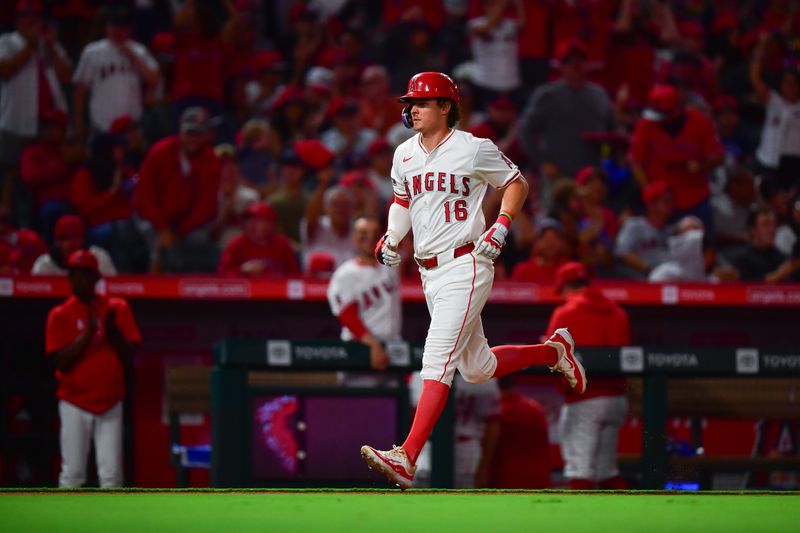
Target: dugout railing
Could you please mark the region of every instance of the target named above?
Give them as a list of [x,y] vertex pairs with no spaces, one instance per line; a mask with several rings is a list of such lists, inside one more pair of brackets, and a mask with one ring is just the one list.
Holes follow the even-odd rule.
[[[639,378],[641,385],[633,388],[632,409],[641,413],[643,428],[642,456],[638,462],[642,489],[662,489],[675,462],[668,454],[666,425],[669,415],[683,413],[695,417],[727,413],[731,416],[751,416],[760,410],[763,417],[800,418],[800,353],[792,350],[744,348],[648,348],[630,346],[619,348],[582,348],[577,352],[591,375],[625,376]],[[369,353],[362,344],[331,341],[298,341],[271,339],[228,339],[216,344],[212,377],[212,485],[219,487],[250,486],[253,482],[248,471],[248,422],[250,386],[247,378],[250,372],[369,371]],[[452,487],[453,469],[448,450],[453,450],[453,404],[449,402],[433,436],[432,486]],[[800,470],[800,461],[794,459],[732,458],[694,457],[681,462],[704,473],[714,470],[783,469]],[[422,344],[398,342],[386,346],[392,363],[389,371],[401,375],[421,367]],[[714,404],[707,388],[712,382],[708,378],[735,378],[743,394],[730,390]],[[745,394],[749,384],[760,386],[782,377],[778,394],[756,396]],[[673,388],[670,395],[670,382],[674,378],[678,384],[698,379],[694,386]],[[534,374],[544,369],[527,369]],[[401,395],[406,393],[400,379]]]

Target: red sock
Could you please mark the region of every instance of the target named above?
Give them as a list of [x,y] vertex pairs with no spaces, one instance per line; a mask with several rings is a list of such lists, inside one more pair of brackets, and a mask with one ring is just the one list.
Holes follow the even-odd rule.
[[515,346],[508,345],[506,346],[498,346],[491,348],[492,353],[496,356],[497,364],[493,377],[501,377],[530,366],[541,365],[555,366],[558,355],[556,350],[549,346],[542,344],[537,345]]
[[432,380],[424,380],[422,393],[417,407],[411,429],[407,438],[402,446],[412,463],[415,464],[421,450],[433,430],[434,426],[446,404],[450,387],[438,381]]
[[629,486],[625,479],[618,475],[608,479],[600,481],[599,485],[601,489],[614,490],[625,490],[629,489]]

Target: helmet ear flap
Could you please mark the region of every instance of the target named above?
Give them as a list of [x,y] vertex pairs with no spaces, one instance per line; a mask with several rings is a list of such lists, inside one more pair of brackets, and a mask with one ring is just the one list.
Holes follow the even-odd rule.
[[406,128],[411,129],[413,128],[413,120],[411,114],[412,105],[410,104],[404,107],[401,114],[402,123]]

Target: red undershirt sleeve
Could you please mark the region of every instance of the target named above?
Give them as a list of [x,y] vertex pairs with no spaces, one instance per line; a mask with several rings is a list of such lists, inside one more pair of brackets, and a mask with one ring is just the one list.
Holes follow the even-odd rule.
[[352,332],[356,339],[361,339],[366,332],[367,334],[367,329],[362,320],[359,314],[358,307],[358,302],[352,302],[342,309],[338,317],[342,325]]

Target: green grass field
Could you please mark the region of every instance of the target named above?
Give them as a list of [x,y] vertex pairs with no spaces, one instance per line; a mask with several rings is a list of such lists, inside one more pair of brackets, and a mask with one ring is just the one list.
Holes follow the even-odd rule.
[[469,531],[604,532],[700,531],[705,532],[781,532],[800,531],[800,494],[751,493],[672,494],[668,493],[574,493],[543,491],[520,492],[466,491],[293,491],[271,492],[230,491],[179,491],[145,492],[130,491],[20,492],[0,491],[0,532],[63,531],[87,532],[234,531],[310,531],[317,532],[340,531],[465,532]]

